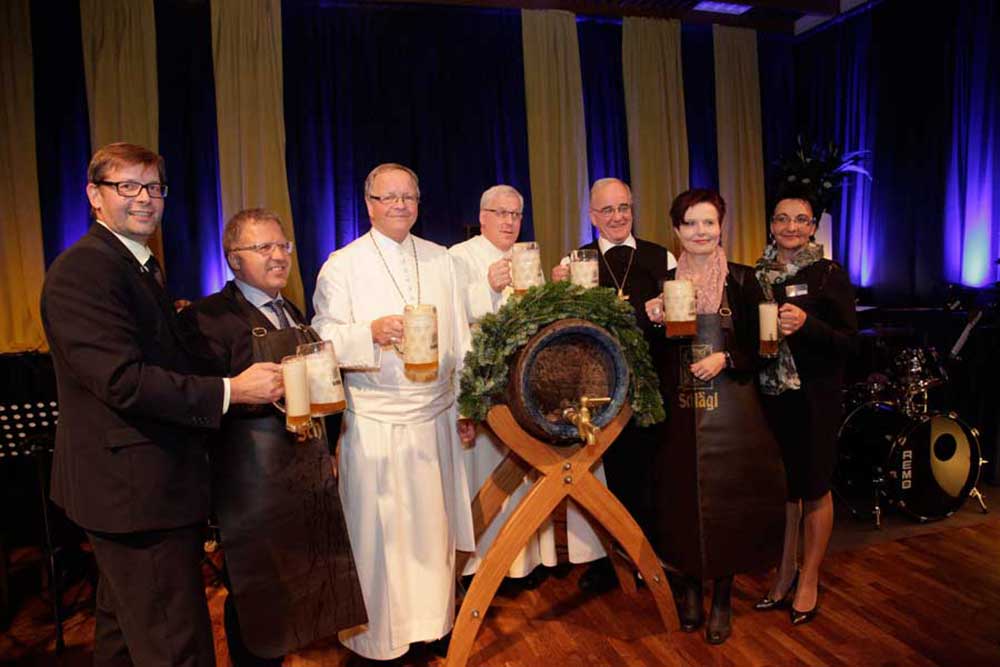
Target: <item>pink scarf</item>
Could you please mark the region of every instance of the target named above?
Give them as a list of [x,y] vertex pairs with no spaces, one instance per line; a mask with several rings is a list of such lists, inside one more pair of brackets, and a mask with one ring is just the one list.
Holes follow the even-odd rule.
[[723,291],[728,271],[727,259],[723,249],[720,245],[715,250],[704,267],[697,269],[691,259],[689,253],[683,252],[678,261],[676,271],[676,279],[691,280],[695,286],[697,314],[714,314],[718,312],[722,301]]

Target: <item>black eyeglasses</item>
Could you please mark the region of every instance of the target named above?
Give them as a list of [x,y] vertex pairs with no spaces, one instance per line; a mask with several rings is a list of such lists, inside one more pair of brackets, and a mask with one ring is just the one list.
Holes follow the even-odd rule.
[[144,188],[151,198],[166,198],[169,187],[165,184],[157,182],[152,182],[144,184],[134,181],[119,181],[115,182],[102,180],[93,182],[97,185],[104,185],[114,187],[116,191],[121,197],[137,197]]

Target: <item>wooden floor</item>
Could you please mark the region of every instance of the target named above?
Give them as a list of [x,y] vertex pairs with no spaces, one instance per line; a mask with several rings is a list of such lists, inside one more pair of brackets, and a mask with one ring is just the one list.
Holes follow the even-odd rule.
[[[659,624],[650,594],[643,590],[633,599],[616,590],[594,598],[579,593],[576,583],[582,568],[570,568],[561,576],[551,576],[536,590],[498,597],[481,632],[470,665],[560,667],[564,665],[682,666],[693,665],[775,666],[1000,667],[1000,512],[966,524],[939,523],[928,533],[831,553],[823,569],[820,616],[811,624],[792,629],[784,612],[755,613],[750,606],[766,589],[765,576],[738,576],[734,593],[735,622],[732,638],[720,648],[706,645],[701,634],[666,632]],[[44,602],[36,596],[25,601],[9,629],[0,636],[0,665],[64,665],[76,667],[90,664],[93,620],[89,611],[77,611],[66,624],[67,651],[58,661],[52,654],[52,633]],[[286,658],[286,666],[346,665],[349,653],[332,642]],[[224,590],[209,588],[210,607],[216,625],[219,666],[229,665],[220,629]],[[416,651],[406,665],[444,665],[444,661]],[[86,598],[90,590],[77,589],[70,594]]]

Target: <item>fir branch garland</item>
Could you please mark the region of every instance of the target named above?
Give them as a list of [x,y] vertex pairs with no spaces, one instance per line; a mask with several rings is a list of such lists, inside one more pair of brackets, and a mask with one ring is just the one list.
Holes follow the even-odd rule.
[[485,316],[479,323],[479,329],[473,336],[472,348],[465,358],[460,385],[459,407],[462,415],[478,420],[484,420],[490,407],[505,395],[509,379],[509,363],[513,354],[544,326],[561,319],[580,318],[601,326],[618,339],[631,371],[630,402],[639,425],[646,426],[663,420],[665,416],[657,375],[652,363],[647,342],[638,327],[632,307],[626,302],[619,300],[615,291],[609,288],[585,289],[565,281],[558,281],[529,289],[525,294],[513,298],[496,313]]

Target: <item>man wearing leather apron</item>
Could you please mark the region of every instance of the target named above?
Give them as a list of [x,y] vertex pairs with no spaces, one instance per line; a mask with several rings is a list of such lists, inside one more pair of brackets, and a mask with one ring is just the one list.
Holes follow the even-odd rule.
[[[213,506],[219,524],[226,563],[229,593],[225,605],[225,627],[231,659],[237,667],[280,664],[284,655],[318,639],[366,622],[367,618],[341,506],[325,427],[303,440],[285,429],[285,418],[275,406],[234,406],[223,422],[219,436],[211,448]],[[319,340],[296,307],[280,297],[288,279],[293,248],[277,215],[262,208],[238,212],[226,225],[223,242],[228,262],[235,276],[221,291],[195,303],[184,314],[198,330],[211,364],[228,373],[262,360],[277,362],[296,351],[296,345]]]

